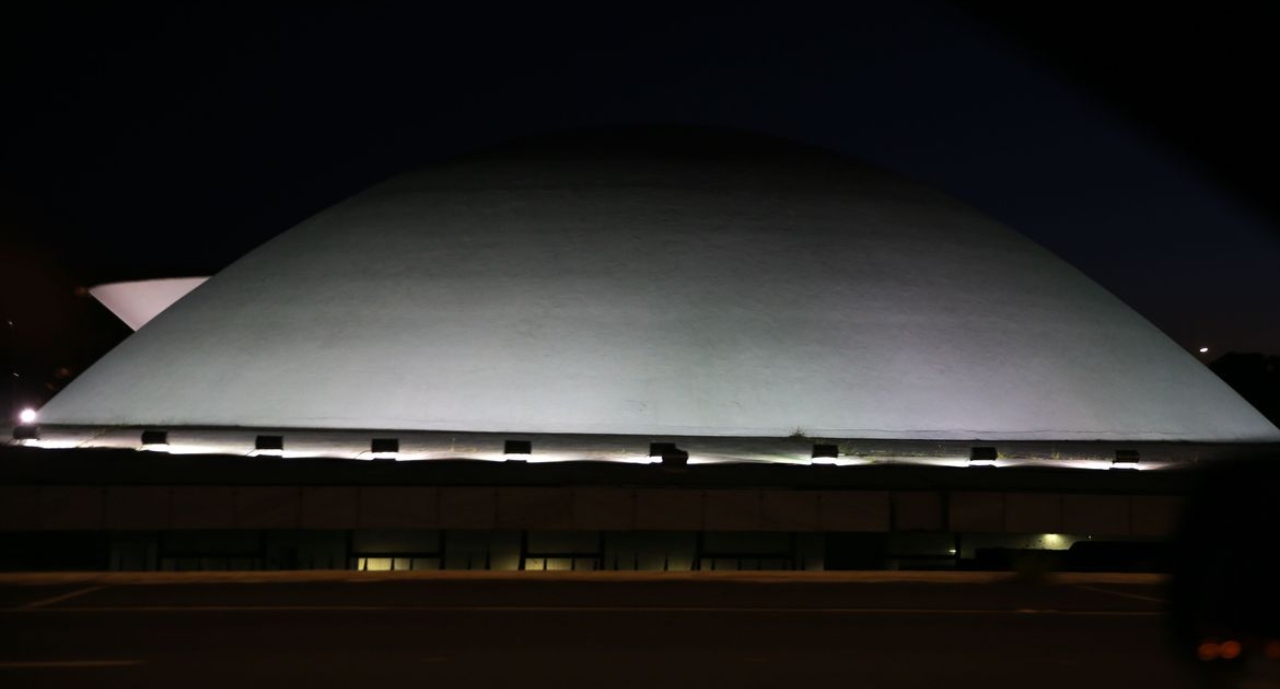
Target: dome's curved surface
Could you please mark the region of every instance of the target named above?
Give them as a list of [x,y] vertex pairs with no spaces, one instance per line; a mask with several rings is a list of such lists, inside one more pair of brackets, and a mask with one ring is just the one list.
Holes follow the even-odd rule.
[[51,424],[241,426],[577,433],[917,438],[1276,440],[1280,432],[1191,356],[1100,286],[1023,236],[938,193],[833,156],[750,137],[650,135],[587,137],[499,149],[390,180],[319,214],[241,258],[126,340],[45,406],[41,420]]

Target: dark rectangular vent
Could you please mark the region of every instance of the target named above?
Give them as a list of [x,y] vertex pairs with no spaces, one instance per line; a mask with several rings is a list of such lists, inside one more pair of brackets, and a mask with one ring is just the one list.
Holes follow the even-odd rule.
[[661,458],[678,449],[674,443],[650,443],[649,456]]
[[1140,455],[1138,451],[1130,449],[1122,449],[1115,452],[1115,457],[1111,465],[1113,469],[1139,469]]
[[38,427],[31,425],[19,425],[14,428],[13,433],[13,438],[15,441],[30,440],[39,440],[39,434]]
[[998,456],[996,448],[992,447],[972,447],[970,453],[969,466],[974,467],[995,467]]
[[839,455],[839,449],[837,445],[833,444],[814,444],[811,457],[814,459],[836,459]]
[[687,467],[689,456],[688,452],[673,447],[673,449],[663,454],[661,462],[663,467],[673,468],[674,467]]
[[282,452],[284,448],[284,440],[283,436],[275,435],[258,435],[255,439],[255,450],[260,451],[273,451]]
[[532,455],[532,445],[531,441],[521,440],[508,440],[504,442],[504,455],[510,456],[515,455]]

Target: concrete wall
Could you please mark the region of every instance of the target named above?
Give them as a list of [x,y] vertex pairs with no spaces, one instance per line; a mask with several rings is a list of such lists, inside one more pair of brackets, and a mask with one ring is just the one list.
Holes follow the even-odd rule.
[[777,489],[688,489],[684,488],[546,487],[166,486],[1,486],[0,491],[0,531],[83,530],[298,529],[437,529],[491,531],[674,531],[827,532],[947,531],[985,533],[1073,533],[1112,537],[1169,535],[1182,502],[1176,497],[1003,492],[881,491],[812,491]]

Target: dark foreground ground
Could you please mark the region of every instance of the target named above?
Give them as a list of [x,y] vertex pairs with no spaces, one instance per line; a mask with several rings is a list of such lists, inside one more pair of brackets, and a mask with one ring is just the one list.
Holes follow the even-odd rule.
[[1079,582],[1037,586],[1007,582],[815,581],[702,578],[664,579],[625,578],[561,580],[533,575],[522,578],[385,579],[351,574],[330,580],[198,583],[0,580],[0,687],[403,687],[407,686],[688,687],[1023,687],[1087,689],[1191,686],[1184,667],[1173,660],[1162,639],[1161,587],[1154,584]]

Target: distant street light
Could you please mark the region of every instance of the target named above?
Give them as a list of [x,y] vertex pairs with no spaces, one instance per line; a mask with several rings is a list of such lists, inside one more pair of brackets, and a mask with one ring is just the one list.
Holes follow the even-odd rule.
[[35,422],[37,418],[37,412],[29,407],[21,411],[19,415],[19,419],[22,424],[31,424]]
[[1208,353],[1209,349],[1208,347],[1202,347],[1197,351],[1202,354]]

